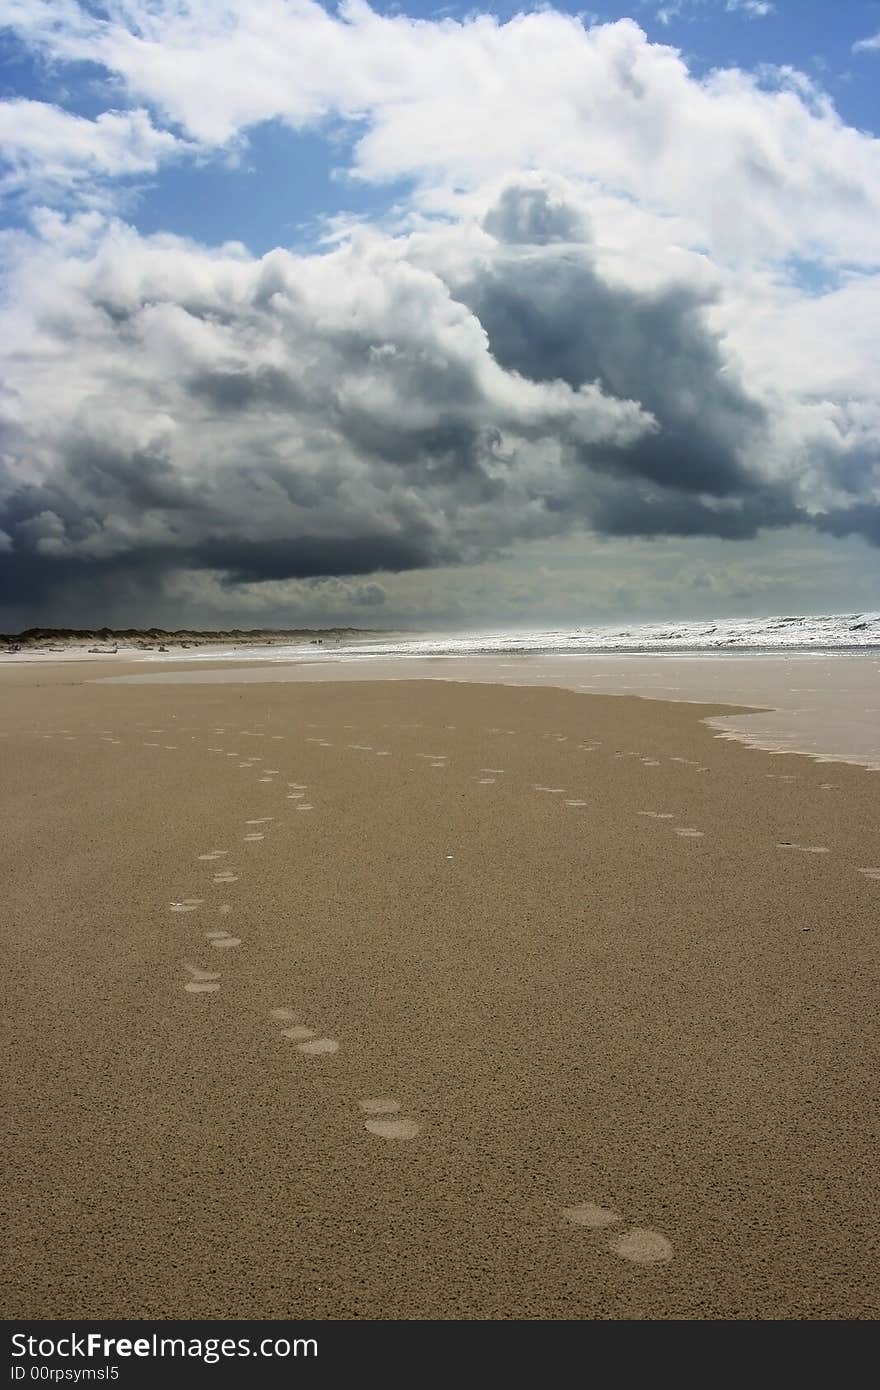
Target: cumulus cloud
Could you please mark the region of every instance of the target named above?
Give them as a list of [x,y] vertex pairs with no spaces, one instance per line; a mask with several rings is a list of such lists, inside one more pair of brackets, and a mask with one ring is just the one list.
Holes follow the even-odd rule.
[[362,0],[345,0],[334,15],[312,0],[124,0],[112,0],[98,13],[69,1],[0,0],[0,20],[53,60],[99,62],[134,102],[151,105],[201,147],[225,145],[262,121],[278,119],[300,130],[332,118],[346,120],[357,135],[351,172],[375,182],[408,177],[426,185],[476,186],[513,171],[540,168],[585,180],[691,220],[702,243],[726,258],[816,253],[848,260],[877,262],[876,224],[880,211],[880,154],[876,140],[843,124],[825,94],[783,68],[771,79],[727,67],[695,80],[678,51],[649,41],[633,19],[585,27],[578,18],[550,10],[515,16],[505,24],[486,14],[432,22],[376,13]]
[[880,32],[874,35],[855,42],[852,47],[853,52],[869,52],[880,51]]
[[[675,49],[651,43],[632,20],[592,27],[552,10],[513,18],[428,21],[376,14],[358,0],[332,15],[311,1],[112,0],[99,11],[65,0],[0,0],[0,20],[53,62],[99,61],[134,107],[89,120],[31,101],[5,104],[9,187],[56,203],[4,237],[6,347],[0,350],[0,587],[39,612],[108,583],[128,600],[203,583],[233,595],[288,582],[321,584],[350,610],[382,608],[388,574],[481,562],[517,544],[591,528],[598,536],[699,536],[738,540],[798,524],[880,542],[880,427],[876,399],[880,155],[876,139],[845,126],[824,94],[792,69],[716,71],[697,81]],[[378,182],[410,178],[413,191],[381,225],[339,224],[333,241],[307,255],[280,248],[258,258],[236,243],[213,248],[167,235],[142,236],[99,205],[74,213],[74,201],[193,151],[221,150],[269,118],[305,128],[331,118],[351,121],[353,175]],[[804,286],[811,266],[833,281],[820,295]]]
[[[612,281],[599,268],[587,212],[535,177],[503,187],[475,225],[397,237],[363,230],[326,254],[299,256],[279,249],[257,260],[235,245],[213,251],[166,236],[146,238],[99,217],[43,218],[40,236],[9,236],[6,254],[15,267],[8,315],[16,347],[8,356],[0,527],[13,541],[0,560],[6,585],[35,600],[84,575],[155,577],[182,570],[214,571],[231,583],[408,570],[484,558],[519,540],[558,535],[585,524],[610,534],[753,536],[761,526],[787,526],[825,508],[837,529],[847,507],[867,505],[865,482],[880,423],[869,411],[795,410],[745,378],[706,318],[716,295],[680,279],[644,290]],[[855,509],[851,529],[869,530]]]
[[281,249],[255,261],[237,247],[213,252],[167,237],[146,238],[94,218],[44,219],[41,239],[9,237],[7,254],[18,263],[8,315],[17,346],[7,361],[5,480],[0,515],[15,544],[3,562],[10,584],[55,585],[77,570],[207,568],[241,581],[406,569],[485,554],[519,536],[545,534],[573,523],[553,507],[577,490],[582,458],[596,447],[622,452],[659,427],[650,410],[594,380],[535,379],[496,360],[481,322],[436,273],[408,259],[406,242],[368,232],[324,256],[297,257]]
[[146,110],[108,111],[91,121],[44,102],[20,99],[0,102],[0,198],[26,194],[29,201],[44,200],[60,194],[96,203],[105,200],[107,181],[155,172],[159,165],[181,151],[182,144],[171,132],[155,129]]

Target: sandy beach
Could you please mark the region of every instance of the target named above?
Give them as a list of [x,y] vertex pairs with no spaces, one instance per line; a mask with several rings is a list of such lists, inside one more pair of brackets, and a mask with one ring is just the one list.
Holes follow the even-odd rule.
[[17,1318],[866,1318],[880,1315],[880,1202],[874,1177],[878,1135],[877,925],[880,908],[880,781],[866,768],[773,754],[716,736],[704,717],[737,717],[734,708],[532,687],[405,680],[150,684],[95,683],[144,668],[96,661],[0,667],[5,1115],[3,1314]]

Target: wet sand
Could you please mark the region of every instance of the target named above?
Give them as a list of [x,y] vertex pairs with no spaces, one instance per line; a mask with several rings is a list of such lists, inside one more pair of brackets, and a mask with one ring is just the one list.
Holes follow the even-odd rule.
[[876,967],[880,883],[878,779],[861,768],[769,755],[717,737],[701,720],[729,709],[545,689],[396,681],[245,685],[89,685],[110,663],[0,670],[7,1162],[2,1310],[8,1317],[861,1318],[879,1315]]
[[880,771],[880,652],[851,653],[719,654],[534,654],[522,656],[386,657],[363,654],[355,658],[327,652],[312,659],[290,659],[264,650],[261,664],[247,665],[254,658],[242,648],[233,663],[191,669],[182,662],[156,668],[154,658],[140,666],[137,673],[118,676],[122,682],[185,683],[309,681],[383,679],[429,679],[556,687],[587,693],[633,694],[643,698],[696,702],[723,702],[745,707],[740,713],[717,716],[712,723],[737,741],[766,750],[803,753],[816,758],[855,763]]

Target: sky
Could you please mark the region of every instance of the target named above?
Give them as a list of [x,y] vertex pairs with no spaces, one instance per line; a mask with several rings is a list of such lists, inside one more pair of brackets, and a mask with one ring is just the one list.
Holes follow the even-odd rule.
[[877,608],[880,549],[880,0],[644,0],[590,6],[320,4],[300,0],[0,0],[0,630],[36,625],[529,627],[637,620]]

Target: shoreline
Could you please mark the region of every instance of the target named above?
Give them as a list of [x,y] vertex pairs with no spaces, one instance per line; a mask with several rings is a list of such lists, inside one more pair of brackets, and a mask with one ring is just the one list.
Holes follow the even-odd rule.
[[[159,671],[142,671],[104,678],[123,684],[159,684],[270,683],[291,681],[414,680],[478,681],[514,686],[534,684],[584,693],[630,694],[677,703],[718,704],[738,712],[711,715],[711,726],[718,735],[762,751],[796,753],[817,760],[880,770],[880,661],[871,653],[847,653],[824,657],[814,653],[756,656],[704,654],[688,657],[665,653],[660,656],[570,655],[510,658],[454,656],[434,657],[327,657],[287,664],[278,659],[250,667],[229,661],[197,666],[189,662]],[[810,686],[789,686],[793,671],[808,671]]]

